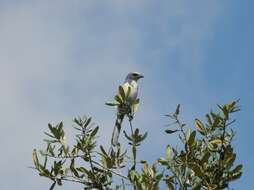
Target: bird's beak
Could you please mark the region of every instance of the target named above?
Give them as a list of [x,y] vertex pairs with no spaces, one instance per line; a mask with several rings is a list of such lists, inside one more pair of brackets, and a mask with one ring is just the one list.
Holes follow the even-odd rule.
[[144,77],[141,73],[138,78],[141,79],[139,78],[144,78]]

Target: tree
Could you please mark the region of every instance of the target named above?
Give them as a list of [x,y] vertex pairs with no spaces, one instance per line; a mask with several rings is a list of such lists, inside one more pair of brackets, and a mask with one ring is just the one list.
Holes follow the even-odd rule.
[[131,128],[130,135],[125,130],[123,133],[129,146],[131,151],[127,151],[121,144],[106,151],[104,147],[97,144],[96,139],[99,126],[94,126],[91,117],[75,118],[74,121],[75,125],[74,128],[77,132],[76,138],[76,143],[72,146],[67,145],[63,122],[54,126],[48,123],[49,132],[44,132],[48,139],[44,139],[47,145],[45,151],[40,151],[40,160],[36,149],[33,152],[34,169],[38,171],[39,175],[50,179],[52,183],[50,190],[54,189],[55,185],[63,185],[63,181],[68,181],[81,184],[82,188],[87,189],[109,190],[113,189],[156,190],[167,187],[168,190],[174,190],[178,189],[183,190],[191,189],[196,190],[202,189],[209,190],[219,190],[228,188],[231,182],[240,178],[242,174],[242,165],[235,165],[236,154],[234,148],[231,144],[235,136],[235,130],[232,129],[232,124],[236,121],[230,117],[241,109],[237,106],[238,100],[221,106],[218,104],[218,111],[209,113],[205,115],[205,122],[195,118],[195,130],[190,129],[183,123],[179,120],[180,110],[180,105],[178,105],[174,113],[165,115],[172,121],[165,131],[168,135],[178,135],[180,141],[182,145],[180,149],[167,145],[165,147],[165,156],[159,158],[150,166],[146,160],[137,160],[138,148],[147,137],[147,133],[142,134],[138,128],[134,129],[132,123],[134,110],[138,107],[139,101],[134,102],[132,105],[127,105],[128,91],[126,95],[119,87],[119,94],[115,98],[115,102],[105,103],[110,106],[116,106],[120,107],[127,117]]

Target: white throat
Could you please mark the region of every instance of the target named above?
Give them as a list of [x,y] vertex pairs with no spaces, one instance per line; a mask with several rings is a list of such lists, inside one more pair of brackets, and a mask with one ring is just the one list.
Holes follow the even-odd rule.
[[129,86],[130,84],[133,88],[137,89],[135,88],[138,88],[138,84],[137,81],[136,81],[132,79],[127,79],[124,81],[129,83]]

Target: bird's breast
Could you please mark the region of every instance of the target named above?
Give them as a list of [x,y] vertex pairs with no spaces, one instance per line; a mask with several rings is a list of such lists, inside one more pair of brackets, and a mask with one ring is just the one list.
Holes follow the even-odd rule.
[[129,83],[127,82],[122,85],[122,86],[125,92],[126,95],[128,91],[129,86],[131,89],[129,96],[129,100],[131,101],[135,101],[137,99],[138,93],[138,86],[136,82]]

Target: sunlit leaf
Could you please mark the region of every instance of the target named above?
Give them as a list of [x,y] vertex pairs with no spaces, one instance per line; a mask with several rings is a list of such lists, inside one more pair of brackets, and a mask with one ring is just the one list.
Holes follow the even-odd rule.
[[124,103],[122,102],[124,101],[120,98],[121,97],[117,95],[113,98],[120,104]]
[[119,93],[123,101],[124,99],[125,101],[126,97],[125,92],[122,86],[119,86]]
[[204,126],[202,122],[198,119],[195,119],[195,125],[197,129],[202,135],[206,135],[206,131]]
[[188,141],[188,145],[191,147],[193,144],[195,140],[196,132],[197,131],[192,131],[189,137]]
[[129,85],[128,88],[126,95],[126,98],[128,98],[131,92],[131,87]]
[[172,157],[171,156],[172,151],[170,146],[168,145],[166,148],[166,157],[168,160]]
[[222,143],[223,142],[219,139],[213,139],[215,140],[211,140],[210,143],[214,145],[214,144],[218,146],[220,146]]
[[136,113],[139,107],[139,99],[137,99],[134,103],[133,101],[132,107],[133,113]]
[[36,149],[33,150],[33,155],[32,156],[34,164],[36,168],[39,168],[39,161],[37,155]]

